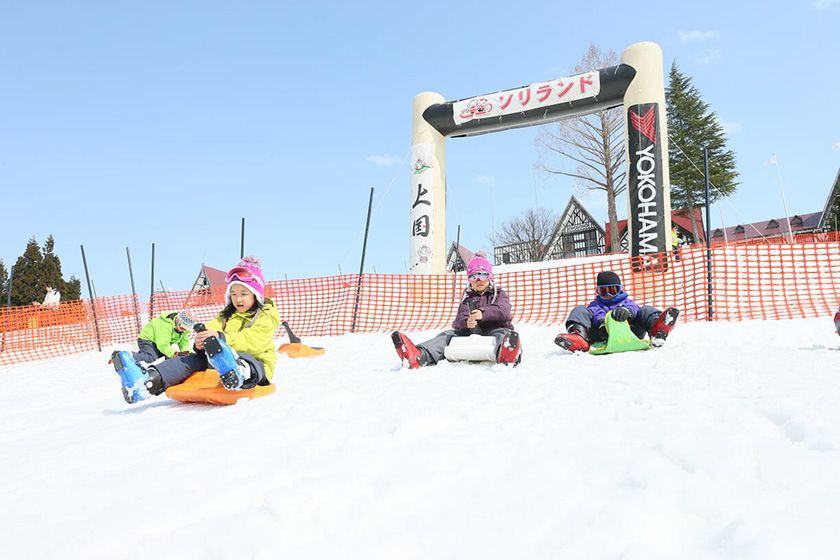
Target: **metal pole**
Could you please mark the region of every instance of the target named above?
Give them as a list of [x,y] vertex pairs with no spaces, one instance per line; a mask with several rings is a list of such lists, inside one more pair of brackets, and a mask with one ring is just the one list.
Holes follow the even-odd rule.
[[149,320],[154,316],[154,278],[155,256],[155,245],[156,244],[152,243],[151,252],[151,278],[150,295],[149,316]]
[[132,298],[134,306],[135,315],[138,334],[138,336],[141,329],[141,325],[139,315],[137,296],[135,288],[132,265],[130,255],[129,248],[126,246],[126,250],[132,290]]
[[460,224],[457,228],[456,241],[456,249],[455,262],[453,268],[453,295],[456,296],[457,294],[457,281],[458,265],[460,257]]
[[98,350],[102,352],[102,346],[98,326],[98,321],[94,301],[94,297],[89,274],[83,245],[81,245],[81,251],[90,298],[91,307],[93,315],[95,331],[98,346]]
[[704,165],[705,187],[706,219],[706,233],[707,255],[707,278],[708,304],[707,321],[711,321],[713,317],[712,270],[711,247],[711,238],[710,233],[711,229],[710,218],[710,207],[708,159],[708,151],[704,147]]
[[785,197],[782,185],[777,158],[774,152],[772,160],[775,165],[783,203],[787,223],[788,227],[789,237],[790,242],[793,243],[793,235],[788,212],[786,204]]
[[240,256],[240,260],[244,258],[244,252],[245,224],[245,219],[243,216],[241,223],[241,243]]
[[458,273],[458,260],[461,258],[460,253],[460,225],[457,226],[456,241],[456,255],[454,268],[454,272]]
[[352,323],[351,328],[351,332],[355,332],[357,314],[360,298],[361,285],[366,251],[366,247],[371,216],[373,198],[374,196],[374,188],[371,187],[368,211],[367,216],[363,246],[361,260],[360,270],[357,287]]

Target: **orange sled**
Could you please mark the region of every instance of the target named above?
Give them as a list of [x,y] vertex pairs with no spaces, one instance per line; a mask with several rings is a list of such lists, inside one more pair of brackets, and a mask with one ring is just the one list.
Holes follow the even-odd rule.
[[191,402],[218,405],[231,405],[243,398],[253,399],[274,393],[277,387],[273,384],[235,391],[227,391],[220,382],[218,371],[210,369],[196,372],[181,384],[169,387],[165,392],[169,398],[182,402]]
[[279,353],[286,353],[290,358],[311,357],[325,354],[325,349],[320,347],[311,347],[301,343],[285,343],[280,345],[277,351]]
[[286,353],[290,358],[311,357],[325,354],[325,349],[321,347],[311,347],[302,343],[301,339],[294,334],[287,321],[283,321],[282,324],[286,330],[289,337],[290,343],[281,344],[277,350],[278,353]]

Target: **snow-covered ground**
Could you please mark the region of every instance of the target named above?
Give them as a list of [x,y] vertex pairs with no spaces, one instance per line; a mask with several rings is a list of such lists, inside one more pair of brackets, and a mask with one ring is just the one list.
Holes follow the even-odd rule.
[[[0,367],[0,552],[4,558],[113,558],[592,559],[840,559],[840,351],[840,340],[828,318],[787,321],[680,324],[662,349],[596,357],[564,353],[552,343],[558,328],[520,326],[525,352],[520,368],[448,363],[414,372],[400,368],[388,334],[311,338],[303,342],[328,348],[324,357],[278,361],[275,395],[226,407],[180,404],[163,397],[129,406],[122,400],[118,377],[107,363],[110,350]],[[410,333],[416,342],[433,333]]]

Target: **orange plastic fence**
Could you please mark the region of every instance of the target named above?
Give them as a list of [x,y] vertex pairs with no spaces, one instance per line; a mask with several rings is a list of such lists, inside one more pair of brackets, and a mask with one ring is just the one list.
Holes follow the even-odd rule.
[[[681,321],[712,320],[778,319],[832,316],[840,301],[840,241],[838,242],[715,246],[709,251],[701,245],[683,248],[677,254],[665,253],[641,260],[623,254],[498,268],[493,277],[511,297],[515,324],[562,325],[572,307],[592,300],[594,280],[599,271],[611,269],[619,273],[635,301],[661,307],[672,305],[682,309]],[[411,331],[443,328],[451,322],[466,283],[465,274],[436,276],[368,274],[268,282],[267,295],[274,300],[282,317],[299,337],[392,331],[396,329]],[[57,309],[22,307],[0,310],[0,366],[135,342],[140,328],[148,320],[149,306],[154,315],[186,308],[200,321],[207,321],[217,315],[223,304],[223,288],[214,291],[155,294],[154,301],[138,303],[131,295],[63,303]],[[286,337],[281,325],[274,338]]]
[[[724,238],[723,235],[712,238],[712,245],[729,244],[790,244],[790,238],[787,234],[779,235],[777,234],[772,237],[756,237],[744,239],[737,234]],[[834,231],[826,232],[794,233],[793,243],[797,244],[810,243],[823,243],[840,241],[840,232]]]

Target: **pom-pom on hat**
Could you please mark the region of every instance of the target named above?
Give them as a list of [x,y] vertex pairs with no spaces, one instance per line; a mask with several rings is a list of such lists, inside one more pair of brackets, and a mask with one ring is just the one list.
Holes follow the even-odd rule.
[[489,279],[492,279],[492,264],[486,259],[486,253],[480,252],[467,264],[467,278],[475,272],[486,272]]
[[618,274],[612,271],[602,271],[597,275],[596,286],[616,285],[623,285]]
[[233,285],[238,284],[243,286],[253,293],[260,307],[264,304],[264,293],[265,281],[261,269],[261,261],[256,257],[252,255],[247,255],[240,262],[227,273],[226,280],[228,283],[225,294],[225,300],[227,305],[231,304],[230,292]]

